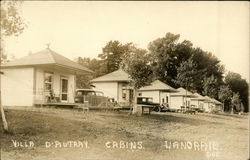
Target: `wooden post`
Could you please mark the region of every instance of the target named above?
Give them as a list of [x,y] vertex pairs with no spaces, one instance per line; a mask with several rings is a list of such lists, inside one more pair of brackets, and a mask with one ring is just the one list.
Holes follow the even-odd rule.
[[[2,98],[1,93],[1,76],[3,73],[4,72],[0,72],[0,107],[2,119],[3,122],[4,132],[8,132],[8,125],[5,115],[4,110],[2,104],[2,100],[1,96]],[[1,66],[1,61],[0,64]]]

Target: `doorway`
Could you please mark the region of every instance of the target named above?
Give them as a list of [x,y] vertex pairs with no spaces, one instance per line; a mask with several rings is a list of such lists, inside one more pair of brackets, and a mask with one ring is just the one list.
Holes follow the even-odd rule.
[[61,77],[61,101],[63,102],[67,102],[68,100],[68,78],[64,77]]

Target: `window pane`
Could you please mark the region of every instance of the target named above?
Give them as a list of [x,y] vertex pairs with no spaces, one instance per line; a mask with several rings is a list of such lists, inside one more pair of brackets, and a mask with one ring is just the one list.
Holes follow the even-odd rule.
[[62,94],[62,98],[60,99],[64,100],[67,100],[67,94]]
[[68,81],[66,79],[62,79],[62,92],[67,92],[68,90]]

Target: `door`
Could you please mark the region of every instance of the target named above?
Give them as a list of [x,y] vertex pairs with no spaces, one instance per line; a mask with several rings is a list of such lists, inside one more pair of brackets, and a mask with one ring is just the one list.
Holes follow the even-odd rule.
[[68,100],[68,79],[64,77],[62,77],[61,80],[61,101],[63,102],[67,102]]

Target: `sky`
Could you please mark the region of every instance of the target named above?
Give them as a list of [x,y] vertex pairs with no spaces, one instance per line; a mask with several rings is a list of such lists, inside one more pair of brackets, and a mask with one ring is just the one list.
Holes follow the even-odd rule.
[[71,59],[78,57],[87,57],[96,58],[98,54],[102,53],[102,48],[111,40],[117,40],[123,43],[133,42],[137,47],[146,49],[149,43],[158,38],[164,37],[167,32],[181,35],[180,41],[185,40],[190,40],[194,45],[194,47],[199,47],[206,51],[210,51],[221,60],[221,64],[225,65],[226,70],[239,73],[249,82],[249,2],[197,2],[174,2],[160,1],[156,2],[138,1],[131,2],[113,1],[47,1],[24,1],[20,9],[22,15],[27,26],[23,33],[17,37],[9,37],[5,39],[5,50],[10,58],[18,58],[45,49],[47,43],[50,43],[50,48],[60,54]]

